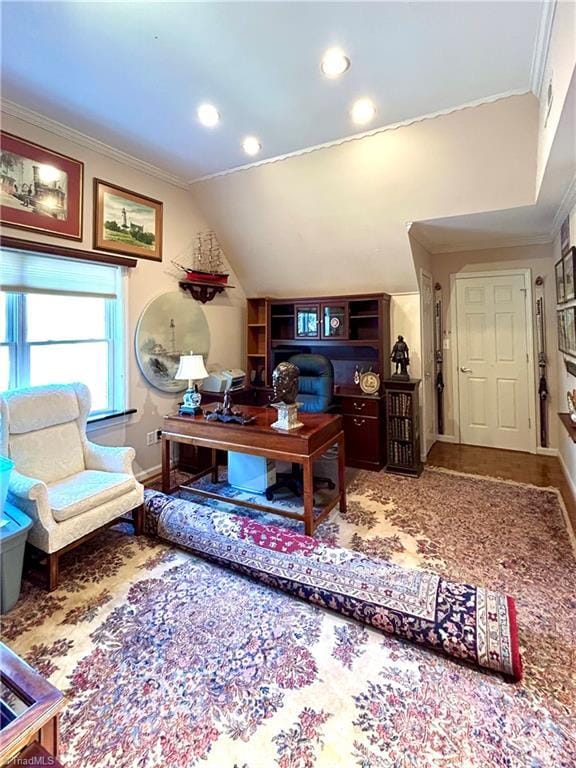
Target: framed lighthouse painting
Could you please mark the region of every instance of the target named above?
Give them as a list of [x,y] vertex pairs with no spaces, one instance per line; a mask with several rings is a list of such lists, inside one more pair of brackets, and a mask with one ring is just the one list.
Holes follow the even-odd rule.
[[72,158],[1,130],[0,135],[0,220],[3,225],[59,237],[82,240],[83,163]]
[[94,248],[156,261],[162,261],[162,233],[163,203],[153,199],[95,178],[94,183]]

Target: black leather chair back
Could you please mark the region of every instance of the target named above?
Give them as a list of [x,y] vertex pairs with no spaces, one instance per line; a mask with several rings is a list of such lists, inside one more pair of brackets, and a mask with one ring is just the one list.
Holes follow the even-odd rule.
[[295,364],[299,369],[298,400],[300,404],[300,410],[304,412],[323,412],[328,411],[333,401],[334,373],[332,362],[323,355],[311,354],[297,354],[289,358],[289,362]]

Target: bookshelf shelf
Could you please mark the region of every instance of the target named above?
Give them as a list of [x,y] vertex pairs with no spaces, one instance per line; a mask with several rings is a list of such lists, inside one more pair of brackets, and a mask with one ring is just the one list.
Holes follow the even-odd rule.
[[399,378],[392,378],[384,381],[385,410],[387,417],[386,435],[387,447],[387,462],[386,471],[393,473],[414,476],[419,476],[423,469],[420,452],[419,395],[420,380],[416,379],[403,380]]

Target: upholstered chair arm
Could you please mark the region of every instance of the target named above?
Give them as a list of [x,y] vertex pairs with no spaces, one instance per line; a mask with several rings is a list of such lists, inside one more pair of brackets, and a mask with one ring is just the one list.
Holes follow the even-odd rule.
[[130,447],[116,447],[99,445],[86,440],[84,443],[84,450],[86,469],[114,472],[120,472],[129,474],[133,474],[132,463],[135,457],[135,450]]
[[49,503],[47,486],[44,482],[21,473],[13,469],[10,475],[8,491],[14,504],[40,524],[47,530],[55,528],[57,524],[53,517]]

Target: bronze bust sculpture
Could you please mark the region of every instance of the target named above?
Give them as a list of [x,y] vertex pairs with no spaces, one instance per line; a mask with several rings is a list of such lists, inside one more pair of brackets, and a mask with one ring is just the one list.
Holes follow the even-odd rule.
[[391,361],[395,363],[395,371],[393,376],[398,378],[409,379],[409,376],[407,368],[410,363],[409,353],[409,349],[402,335],[399,335],[393,349],[390,357]]
[[288,362],[281,362],[275,368],[272,375],[272,379],[274,394],[273,403],[279,403],[283,402],[288,405],[296,402],[298,391],[299,370],[297,366]]

